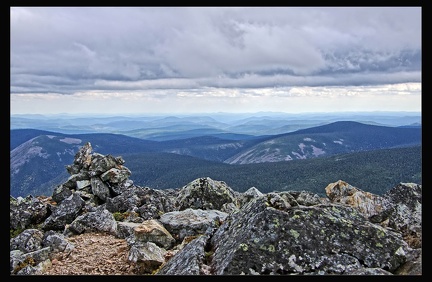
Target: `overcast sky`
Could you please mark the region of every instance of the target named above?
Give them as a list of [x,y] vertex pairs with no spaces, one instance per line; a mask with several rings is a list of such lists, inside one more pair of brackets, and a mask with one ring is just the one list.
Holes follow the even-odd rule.
[[11,114],[24,113],[40,114],[53,113],[189,113],[279,111],[291,113],[349,111],[421,111],[421,7],[159,7],[10,7],[10,90]]

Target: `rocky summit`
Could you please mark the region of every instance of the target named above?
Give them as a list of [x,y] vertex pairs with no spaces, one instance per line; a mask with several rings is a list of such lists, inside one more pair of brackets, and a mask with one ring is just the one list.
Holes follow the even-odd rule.
[[128,178],[131,174],[122,158],[94,153],[90,143],[86,143],[76,154],[73,163],[65,168],[71,176],[67,181],[57,186],[50,197],[10,197],[10,275],[42,275],[61,257],[68,256],[75,247],[73,237],[84,234],[108,234],[127,243],[127,255],[124,259],[135,268],[135,275],[422,275],[422,186],[414,183],[401,183],[380,196],[363,191],[341,180],[324,187],[327,197],[323,198],[308,191],[284,191],[264,193],[253,187],[243,193],[236,192],[224,182],[205,177],[199,178],[180,188],[161,190],[137,186]]

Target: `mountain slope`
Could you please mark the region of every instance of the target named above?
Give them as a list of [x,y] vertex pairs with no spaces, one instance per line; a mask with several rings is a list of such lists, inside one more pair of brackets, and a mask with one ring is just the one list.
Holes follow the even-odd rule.
[[421,144],[421,127],[414,128],[402,127],[391,127],[372,125],[349,121],[341,121],[329,124],[296,131],[268,138],[264,141],[242,151],[224,161],[225,163],[234,164],[241,164],[271,162],[286,161],[297,159],[303,159],[334,155],[337,154],[355,152],[387,148],[412,146]]
[[[56,137],[53,135],[40,135],[29,140],[10,151],[10,194],[14,196],[31,194],[35,195],[41,192],[46,195],[46,191],[38,191],[37,186],[44,184],[62,175],[67,179],[65,166],[72,162],[75,153],[80,146],[81,142],[79,139]],[[62,177],[58,180],[64,180]]]
[[132,153],[148,152],[156,150],[159,143],[121,135],[111,134],[82,134],[72,135],[34,130],[11,130],[11,147],[16,145],[19,140],[27,140],[10,151],[10,194],[13,196],[34,194],[46,195],[48,191],[52,191],[53,187],[66,179],[70,176],[66,171],[65,166],[72,163],[75,154],[81,146],[87,142],[91,142],[95,152],[103,154],[108,154],[119,155],[128,153]]
[[42,135],[58,135],[58,133],[49,131],[34,129],[14,129],[16,130],[11,130],[10,139],[10,150],[12,150],[23,143],[35,137]]

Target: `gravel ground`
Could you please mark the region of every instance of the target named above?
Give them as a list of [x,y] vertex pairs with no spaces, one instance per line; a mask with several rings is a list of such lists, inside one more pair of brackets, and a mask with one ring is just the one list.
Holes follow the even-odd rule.
[[124,239],[119,239],[112,235],[99,233],[84,233],[67,239],[76,247],[69,253],[59,253],[56,257],[52,259],[52,265],[46,269],[43,275],[136,275],[135,265],[127,260],[129,247]]

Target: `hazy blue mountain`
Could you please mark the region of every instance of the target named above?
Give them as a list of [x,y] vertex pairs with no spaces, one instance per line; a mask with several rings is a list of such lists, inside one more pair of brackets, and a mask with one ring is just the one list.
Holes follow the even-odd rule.
[[11,115],[10,129],[17,129],[30,128],[69,134],[92,133],[116,133],[144,139],[161,140],[170,140],[193,137],[197,137],[201,134],[216,136],[216,134],[243,134],[256,136],[280,134],[291,132],[302,129],[327,124],[337,121],[356,121],[362,123],[395,127],[410,125],[416,123],[421,124],[421,113],[399,112],[365,112],[317,113],[293,114],[269,112],[260,112],[258,113],[242,113],[232,114],[228,113],[186,114],[173,116],[159,115],[128,116],[124,115],[109,116],[105,115],[98,115],[86,116],[61,114],[57,115]]
[[233,134],[222,130],[209,127],[205,127],[197,125],[182,124],[180,125],[175,125],[163,127],[153,128],[143,128],[127,131],[121,131],[118,133],[125,135],[139,138],[149,140],[159,141],[184,139],[203,136],[212,135]]

